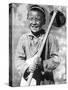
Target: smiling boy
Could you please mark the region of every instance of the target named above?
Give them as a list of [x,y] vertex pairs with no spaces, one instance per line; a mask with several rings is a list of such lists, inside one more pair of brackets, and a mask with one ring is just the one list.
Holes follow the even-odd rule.
[[56,69],[59,64],[59,57],[58,52],[59,50],[57,41],[55,37],[56,36],[54,36],[51,34],[50,33],[45,43],[43,51],[41,56],[40,57],[36,57],[32,64],[28,65],[30,64],[26,63],[26,60],[30,59],[29,63],[30,62],[34,59],[34,57],[39,50],[41,45],[42,45],[42,42],[44,38],[45,33],[46,35],[46,30],[42,29],[42,27],[45,23],[46,25],[46,15],[45,10],[41,7],[37,5],[32,5],[28,11],[27,18],[29,22],[29,28],[31,32],[23,35],[22,36],[19,41],[18,44],[16,51],[15,60],[16,67],[18,71],[18,72],[22,78],[23,77],[26,81],[28,77],[31,72],[34,72],[33,79],[34,77],[36,81],[36,85],[43,85],[50,84],[54,84],[53,71],[54,70]]

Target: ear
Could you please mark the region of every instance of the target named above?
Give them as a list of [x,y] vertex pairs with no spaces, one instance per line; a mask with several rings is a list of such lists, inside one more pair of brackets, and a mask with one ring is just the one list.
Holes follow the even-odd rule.
[[46,22],[46,19],[44,18],[43,17],[42,24],[43,26]]

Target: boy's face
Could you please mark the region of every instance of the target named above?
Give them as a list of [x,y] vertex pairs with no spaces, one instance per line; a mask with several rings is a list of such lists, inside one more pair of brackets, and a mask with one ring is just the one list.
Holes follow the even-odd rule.
[[35,32],[40,31],[43,24],[42,25],[43,22],[43,18],[42,20],[43,17],[41,16],[43,16],[41,12],[32,10],[29,12],[28,21],[29,19],[29,27],[32,32]]

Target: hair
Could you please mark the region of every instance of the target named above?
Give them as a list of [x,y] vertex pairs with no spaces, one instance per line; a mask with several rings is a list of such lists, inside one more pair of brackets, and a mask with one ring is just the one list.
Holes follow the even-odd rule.
[[41,7],[37,5],[34,5],[30,6],[30,7],[28,11],[27,18],[28,18],[30,10],[31,11],[37,11],[41,13],[42,13],[43,20],[43,24],[45,24],[46,20],[45,16],[46,18],[45,11],[42,7]]

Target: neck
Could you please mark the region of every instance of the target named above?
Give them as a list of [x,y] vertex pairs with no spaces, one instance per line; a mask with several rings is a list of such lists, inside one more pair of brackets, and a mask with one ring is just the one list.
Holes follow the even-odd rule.
[[42,29],[39,31],[35,32],[31,31],[34,36],[38,37],[46,32]]

